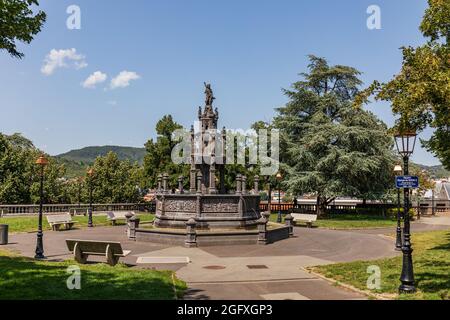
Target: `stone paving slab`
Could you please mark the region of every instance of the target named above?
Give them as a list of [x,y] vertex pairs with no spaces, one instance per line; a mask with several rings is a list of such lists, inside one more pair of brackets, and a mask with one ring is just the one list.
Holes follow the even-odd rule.
[[296,293],[307,299],[314,300],[364,300],[368,298],[365,295],[334,286],[323,280],[317,279],[305,279],[303,280],[280,281],[246,282],[236,283],[206,284],[189,284],[189,288],[185,295],[185,299],[190,300],[207,300],[211,299],[218,300],[261,300],[268,295],[282,295]]
[[190,263],[190,261],[189,257],[179,257],[173,256],[169,257],[159,256],[155,256],[149,257],[139,256],[136,262],[138,265],[141,264],[186,264]]
[[[300,268],[315,265],[329,264],[331,261],[301,255],[293,256],[261,256],[239,257],[218,257],[199,248],[173,247],[147,253],[141,254],[140,257],[179,256],[188,256],[191,262],[178,270],[177,275],[184,280],[190,283],[227,282],[273,280],[306,279],[315,277]],[[264,268],[250,268],[247,266],[255,266]]]
[[260,295],[262,299],[267,300],[310,300],[310,299],[302,295],[301,295],[297,292],[288,292],[286,293],[278,293],[270,294]]

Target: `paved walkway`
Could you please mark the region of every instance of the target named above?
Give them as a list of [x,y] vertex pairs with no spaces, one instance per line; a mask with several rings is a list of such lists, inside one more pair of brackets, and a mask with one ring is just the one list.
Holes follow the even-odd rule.
[[[177,275],[188,283],[189,289],[185,297],[187,299],[335,299],[365,299],[365,296],[332,285],[304,271],[304,267],[345,261],[374,259],[398,255],[399,253],[393,250],[393,240],[385,235],[394,233],[394,228],[346,231],[319,229],[295,228],[295,237],[266,246],[248,245],[222,246],[199,248],[188,248],[130,241],[126,237],[125,227],[98,227],[56,232],[46,231],[44,235],[45,254],[49,260],[58,260],[72,258],[63,241],[69,238],[120,241],[125,249],[133,252],[122,261],[135,268],[137,257],[189,257],[191,262],[187,264],[163,264],[139,265],[144,268],[169,269],[176,271]],[[17,251],[26,256],[34,257],[34,252],[36,237],[35,233],[10,234],[10,244],[5,248]],[[420,222],[412,225],[412,231],[436,230],[450,227]],[[104,261],[102,257],[91,257],[95,261]]]

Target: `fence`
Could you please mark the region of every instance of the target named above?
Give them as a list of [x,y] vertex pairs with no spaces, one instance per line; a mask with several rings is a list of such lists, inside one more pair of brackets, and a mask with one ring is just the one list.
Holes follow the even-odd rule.
[[425,200],[421,200],[416,203],[414,207],[417,211],[419,215],[433,215],[441,213],[450,213],[450,200],[433,200],[427,199]]
[[[368,203],[364,204],[360,203],[356,203],[352,204],[331,204],[326,207],[326,212],[330,214],[361,214],[386,215],[389,209],[397,207],[395,204],[387,203]],[[293,203],[271,203],[271,212],[276,213],[279,211],[284,214],[291,212],[302,213],[307,213],[316,212],[316,204],[303,204],[305,203],[298,204],[294,207]],[[260,203],[260,211],[268,211],[269,206],[268,203]]]
[[[102,204],[92,204],[93,212],[118,211],[130,211],[153,212],[155,211],[155,203],[151,202],[147,203],[136,203]],[[43,207],[43,213],[60,213],[64,212],[77,213],[86,213],[90,205],[86,204],[45,204]],[[39,213],[39,205],[15,205],[0,205],[0,216],[9,215],[31,215]]]
[[[327,213],[334,214],[372,214],[385,215],[389,209],[396,208],[398,205],[391,203],[367,203],[365,204],[359,203],[357,204],[329,204],[326,208]],[[94,212],[117,211],[128,211],[155,212],[155,202],[150,202],[146,203],[98,204],[92,204]],[[413,209],[417,211],[420,215],[431,215],[441,213],[450,213],[450,201],[436,200],[423,200],[413,205]],[[284,214],[294,211],[301,213],[307,213],[316,212],[316,204],[310,204],[300,203],[294,208],[293,203],[276,203],[271,203],[271,212],[277,213],[279,211]],[[78,214],[87,212],[89,204],[44,204],[43,209],[44,213],[54,213],[69,212]],[[0,205],[0,216],[7,215],[28,215],[37,214],[39,210],[39,205],[14,205]],[[269,206],[267,202],[260,202],[260,211],[268,211]]]

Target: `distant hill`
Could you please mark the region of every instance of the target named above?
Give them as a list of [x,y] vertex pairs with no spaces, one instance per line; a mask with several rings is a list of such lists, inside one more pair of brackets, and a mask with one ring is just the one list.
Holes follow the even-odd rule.
[[432,176],[430,177],[441,178],[446,178],[450,177],[450,171],[445,169],[443,165],[427,166],[428,165],[417,164],[420,168],[427,171]]
[[98,156],[104,156],[111,151],[117,154],[120,160],[129,160],[132,162],[136,161],[142,165],[145,154],[145,148],[126,147],[118,146],[92,146],[74,150],[55,156],[58,162],[64,164],[66,168],[66,178],[73,178],[85,175],[88,166],[92,164]]
[[79,163],[85,164],[89,164],[93,163],[98,156],[104,156],[111,151],[117,154],[117,155],[120,160],[129,160],[133,162],[137,161],[137,162],[142,165],[145,154],[145,148],[126,147],[118,146],[91,146],[80,149],[70,151],[56,156],[58,158]]

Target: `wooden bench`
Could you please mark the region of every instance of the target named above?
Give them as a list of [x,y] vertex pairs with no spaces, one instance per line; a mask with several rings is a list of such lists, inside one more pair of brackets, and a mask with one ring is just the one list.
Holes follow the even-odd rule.
[[316,221],[317,221],[317,215],[315,214],[305,214],[295,213],[291,213],[294,222],[305,222],[307,227],[309,228],[312,227],[313,222]]
[[65,229],[71,229],[72,227],[76,222],[71,220],[73,219],[72,218],[70,214],[65,214],[61,215],[47,215],[46,217],[48,222],[54,231],[58,231],[61,225],[65,225]]
[[68,248],[73,254],[76,261],[81,264],[85,264],[89,255],[105,256],[107,264],[114,266],[118,263],[120,257],[124,257],[128,255],[131,251],[127,250],[123,250],[120,242],[104,241],[87,240],[71,239],[67,239],[66,242]]
[[107,220],[111,222],[113,226],[117,224],[115,223],[119,220],[124,220],[126,221],[127,219],[126,215],[131,214],[133,217],[135,214],[135,212],[131,211],[120,211],[112,212],[114,211],[111,211],[107,212]]

